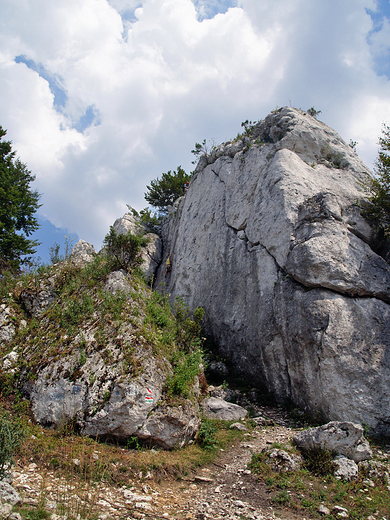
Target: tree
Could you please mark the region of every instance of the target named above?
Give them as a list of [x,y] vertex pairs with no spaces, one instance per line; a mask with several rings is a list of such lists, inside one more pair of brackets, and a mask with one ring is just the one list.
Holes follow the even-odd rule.
[[0,125],[0,273],[9,270],[16,272],[20,270],[21,265],[29,262],[31,258],[26,255],[34,255],[39,242],[28,238],[39,226],[34,214],[41,205],[38,202],[41,194],[30,189],[30,183],[36,179],[19,159],[15,159],[15,152],[12,152],[11,142],[1,140],[7,134]]
[[179,165],[176,171],[168,171],[167,173],[163,173],[161,179],[158,178],[151,181],[150,186],[146,186],[148,191],[145,194],[145,200],[154,207],[158,209],[162,213],[166,213],[169,206],[173,204],[175,200],[184,194],[184,184],[190,180],[191,176],[184,171]]
[[379,139],[380,147],[374,170],[376,177],[369,179],[365,185],[368,195],[369,204],[363,211],[363,215],[370,220],[381,238],[390,237],[390,156],[388,152],[390,151],[390,127],[383,124],[382,135]]

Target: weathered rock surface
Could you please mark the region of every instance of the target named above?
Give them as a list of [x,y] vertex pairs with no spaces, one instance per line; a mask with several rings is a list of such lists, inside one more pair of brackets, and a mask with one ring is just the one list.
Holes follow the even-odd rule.
[[22,290],[20,294],[20,299],[28,316],[33,317],[38,317],[55,301],[56,297],[54,278],[53,276],[41,281],[39,286],[35,289],[30,289]]
[[151,440],[166,449],[182,448],[185,445],[193,438],[199,429],[201,423],[198,412],[199,408],[197,404],[192,403],[190,400],[186,400],[186,404],[175,407],[163,405],[156,409],[147,419],[137,435],[142,439]]
[[366,460],[359,463],[358,467],[360,472],[362,472],[364,476],[370,479],[376,479],[380,478],[384,479],[388,486],[390,486],[390,477],[387,466],[383,463],[372,460]]
[[9,307],[5,304],[0,304],[0,342],[9,343],[15,335],[15,327],[12,321],[12,313]]
[[201,404],[205,417],[209,419],[217,419],[229,421],[237,421],[245,418],[247,414],[247,410],[240,406],[233,403],[228,402],[216,397],[211,397],[203,400]]
[[95,249],[93,245],[81,239],[74,245],[71,254],[71,258],[73,261],[80,262],[84,264],[92,261],[96,253]]
[[114,295],[120,292],[124,294],[129,294],[130,290],[130,287],[126,276],[126,272],[123,270],[118,270],[120,271],[115,271],[108,274],[107,279],[105,285],[105,290],[109,292]]
[[3,480],[0,480],[0,503],[3,502],[13,505],[15,505],[21,502],[21,498],[18,492],[9,484]]
[[342,456],[338,456],[334,461],[336,468],[334,475],[338,478],[348,481],[356,480],[358,477],[358,465],[354,461]]
[[300,449],[307,450],[314,448],[320,448],[336,452],[356,462],[358,462],[372,458],[372,452],[368,442],[365,438],[363,429],[361,425],[348,422],[332,422],[315,428],[310,428],[297,433],[292,440]]
[[[42,426],[59,428],[74,425],[85,435],[123,440],[136,436],[166,448],[182,447],[194,437],[200,426],[199,405],[190,401],[176,408],[162,405],[163,389],[167,376],[172,374],[171,366],[165,357],[155,355],[152,344],[146,341],[132,322],[136,317],[130,316],[126,321],[125,316],[115,330],[102,322],[101,309],[96,309],[90,321],[84,322],[81,329],[73,339],[63,336],[52,349],[52,354],[38,359],[34,378],[29,377],[29,369],[23,369],[20,379],[23,393],[30,399],[35,418]],[[129,295],[130,290],[129,275],[122,270],[107,274],[102,293],[111,293],[113,299],[107,301],[115,305],[115,294]],[[18,358],[17,351],[11,351],[3,360],[3,367],[11,371]],[[28,359],[34,351],[27,343],[21,357]],[[128,295],[126,299],[131,308],[135,304]],[[45,316],[42,321],[47,325],[49,319]],[[136,307],[137,316],[143,311]],[[43,343],[46,338],[40,338],[39,343]],[[49,339],[49,348],[54,344]]]
[[[48,427],[58,427],[74,424],[78,425],[82,433],[90,436],[123,439],[137,436],[169,449],[184,446],[198,431],[200,424],[197,404],[193,404],[189,401],[185,407],[171,408],[158,405],[162,394],[162,388],[165,382],[165,375],[146,345],[141,346],[134,352],[134,359],[138,359],[141,374],[137,377],[123,376],[122,365],[124,357],[120,349],[115,347],[114,341],[109,343],[105,351],[100,352],[91,348],[93,333],[86,340],[86,358],[84,364],[80,365],[80,354],[68,356],[57,362],[51,363],[41,370],[31,388],[24,390],[29,394],[35,419],[41,424]],[[107,353],[115,362],[107,364]]]
[[[356,204],[365,197],[361,183],[371,174],[353,150],[331,128],[299,110],[284,108],[271,114],[254,128],[253,134],[234,143],[225,143],[199,161],[188,190],[175,213],[168,216],[163,227],[164,254],[155,285],[174,299],[180,295],[193,309],[202,305],[205,310],[205,331],[219,346],[221,354],[230,358],[235,369],[243,375],[264,386],[281,400],[289,397],[298,405],[314,413],[320,410],[328,420],[345,420],[368,423],[377,433],[390,433],[390,412],[387,404],[390,398],[390,265],[371,249],[372,232]],[[172,269],[166,276],[164,264],[170,254]]]
[[271,449],[267,448],[262,451],[267,455],[268,462],[274,471],[281,473],[299,470],[302,462],[302,458],[298,455],[290,453],[284,450],[275,448]]

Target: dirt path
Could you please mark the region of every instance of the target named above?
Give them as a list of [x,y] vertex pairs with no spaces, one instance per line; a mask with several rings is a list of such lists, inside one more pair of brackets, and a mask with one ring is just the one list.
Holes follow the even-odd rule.
[[[265,447],[275,442],[284,443],[290,440],[295,431],[289,424],[288,417],[283,411],[275,409],[263,409],[263,414],[274,421],[274,426],[258,426],[250,433],[244,433],[244,439],[227,451],[221,450],[220,456],[213,464],[198,470],[197,474],[184,480],[167,480],[156,483],[152,477],[132,482],[121,488],[105,485],[100,485],[97,493],[87,489],[85,495],[87,502],[94,503],[101,520],[116,519],[140,519],[203,520],[207,519],[218,520],[224,519],[235,520],[275,519],[275,516],[284,520],[299,520],[297,516],[288,511],[279,511],[275,513],[264,485],[247,468],[253,453],[258,453]],[[13,486],[18,490],[26,504],[38,505],[44,493],[45,508],[54,512],[61,498],[58,493],[58,489],[63,489],[63,496],[70,497],[68,507],[75,507],[77,499],[67,483],[59,481],[51,471],[42,471],[35,464],[31,464],[14,472]],[[52,520],[59,520],[59,516],[52,514]]]

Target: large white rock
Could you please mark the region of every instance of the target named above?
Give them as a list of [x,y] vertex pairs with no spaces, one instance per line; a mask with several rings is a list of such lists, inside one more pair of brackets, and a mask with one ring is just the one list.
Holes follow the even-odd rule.
[[71,253],[71,259],[76,262],[83,264],[85,264],[92,261],[96,253],[95,249],[93,245],[84,240],[80,239],[74,246]]
[[361,425],[348,422],[332,422],[315,428],[310,428],[297,433],[293,436],[293,441],[300,449],[307,450],[317,448],[325,449],[331,451],[335,451],[337,454],[342,455],[356,462],[358,462],[372,458],[372,452],[368,442],[365,438],[363,429]]
[[[163,257],[154,286],[174,298],[181,296],[192,309],[202,305],[205,310],[205,331],[219,345],[220,353],[230,358],[236,371],[257,384],[265,386],[281,400],[288,398],[314,414],[321,411],[328,420],[347,420],[369,424],[378,432],[390,434],[390,306],[390,266],[371,249],[372,231],[356,203],[366,197],[362,184],[371,174],[353,150],[331,128],[299,110],[284,108],[267,116],[266,120],[255,127],[252,141],[243,140],[218,146],[211,156],[200,159],[187,192],[176,212],[168,217],[163,227]],[[170,254],[172,269],[166,274],[165,262]]]
[[[161,405],[161,399],[166,377],[170,367],[164,365],[163,361],[154,357],[151,348],[148,344],[142,344],[123,326],[122,334],[109,339],[106,347],[99,345],[94,336],[98,329],[84,330],[81,336],[76,338],[72,353],[62,357],[57,361],[52,361],[37,372],[35,381],[25,384],[24,391],[30,398],[34,415],[37,421],[44,426],[60,428],[69,424],[76,425],[83,434],[95,437],[123,440],[136,436],[168,449],[184,446],[194,437],[200,426],[198,405],[189,402],[184,406],[175,408]],[[117,341],[134,345],[132,359],[138,370],[125,369],[125,361],[123,351],[116,345]],[[76,347],[83,338],[83,351]],[[131,374],[139,371],[138,375]]]
[[189,442],[195,435],[199,429],[201,423],[198,412],[199,408],[197,402],[193,403],[188,399],[182,404],[176,407],[172,407],[165,405],[160,406],[150,415],[138,433],[138,435],[141,439],[150,440],[166,449],[174,449],[181,448]]
[[211,397],[203,400],[201,404],[202,406],[204,416],[209,419],[218,419],[228,421],[236,421],[245,418],[247,414],[247,410],[240,406],[236,404],[228,402],[222,399],[215,397]]

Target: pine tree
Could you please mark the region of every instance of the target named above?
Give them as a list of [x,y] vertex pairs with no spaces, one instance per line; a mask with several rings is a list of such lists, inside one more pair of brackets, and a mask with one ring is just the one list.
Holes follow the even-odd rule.
[[151,181],[150,186],[147,186],[147,193],[145,193],[145,200],[154,207],[158,209],[162,213],[166,213],[168,206],[172,205],[177,198],[184,194],[184,184],[189,181],[191,176],[187,174],[179,165],[176,171],[163,173],[161,179],[158,178]]
[[376,177],[369,180],[366,186],[369,204],[364,210],[363,214],[370,220],[380,236],[383,238],[390,237],[390,156],[388,152],[390,151],[390,127],[383,124],[382,135],[379,139],[380,147],[374,170]]
[[40,242],[28,238],[39,226],[34,214],[40,206],[39,201],[40,194],[30,188],[30,183],[36,179],[20,160],[15,158],[16,153],[12,151],[11,142],[2,140],[6,133],[0,125],[0,273],[9,270],[13,272],[19,271],[22,265],[28,263]]

